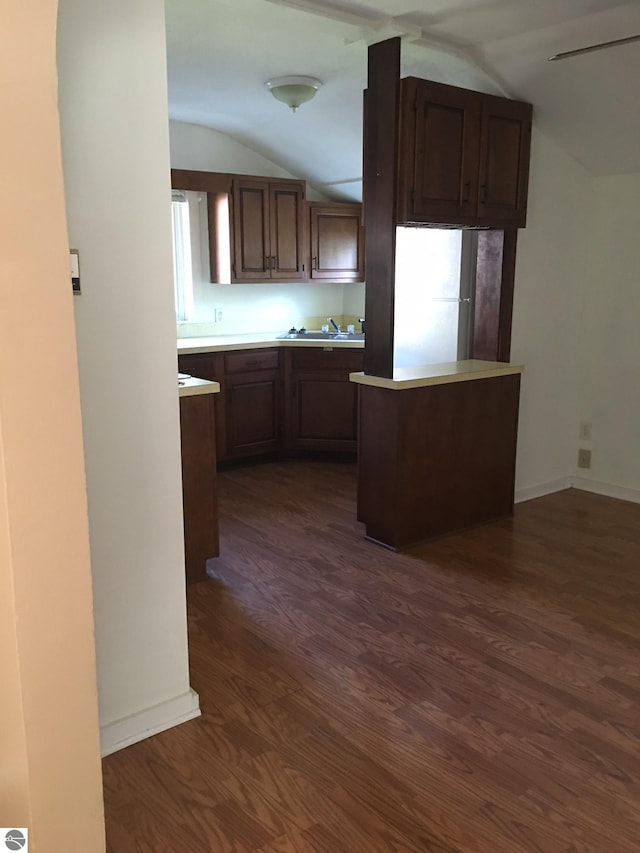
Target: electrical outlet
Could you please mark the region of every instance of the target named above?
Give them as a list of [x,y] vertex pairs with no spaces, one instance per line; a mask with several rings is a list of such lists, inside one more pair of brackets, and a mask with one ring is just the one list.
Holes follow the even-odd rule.
[[579,431],[579,437],[581,441],[591,441],[592,437],[592,426],[591,422],[585,421],[581,421]]
[[591,467],[591,450],[583,448],[579,448],[578,455],[578,467],[580,468],[587,469]]
[[223,309],[221,308],[215,308],[214,311],[214,323],[218,323],[222,322],[223,318]]

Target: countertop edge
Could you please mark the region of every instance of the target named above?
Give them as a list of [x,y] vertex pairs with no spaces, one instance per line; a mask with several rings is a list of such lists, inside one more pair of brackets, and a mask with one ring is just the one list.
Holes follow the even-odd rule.
[[220,392],[220,384],[215,381],[206,380],[194,377],[190,377],[179,381],[179,398],[184,397],[209,394],[215,394]]
[[389,378],[367,375],[361,372],[350,373],[350,380],[354,383],[396,391],[407,390],[414,388],[431,386],[520,374],[524,372],[524,366],[499,362],[490,362],[475,360],[469,360],[458,362],[448,362],[401,370],[397,371],[397,375],[393,378]]
[[213,337],[209,338],[187,338],[177,339],[177,351],[179,355],[227,351],[241,349],[253,349],[277,347],[297,347],[329,349],[364,349],[364,340],[353,341],[345,340],[315,340],[283,339],[271,336],[248,336],[243,340],[241,336],[230,336],[224,340]]

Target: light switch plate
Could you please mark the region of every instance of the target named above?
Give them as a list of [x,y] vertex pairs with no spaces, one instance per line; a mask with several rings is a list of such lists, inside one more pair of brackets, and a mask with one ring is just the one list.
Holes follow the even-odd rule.
[[80,278],[79,261],[79,251],[71,249],[70,252],[70,269],[73,294],[80,294],[81,292]]

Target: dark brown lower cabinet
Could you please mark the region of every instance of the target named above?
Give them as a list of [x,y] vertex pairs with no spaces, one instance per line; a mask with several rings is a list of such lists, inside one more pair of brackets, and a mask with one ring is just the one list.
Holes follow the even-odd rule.
[[233,459],[274,452],[280,448],[280,377],[279,372],[272,371],[263,373],[241,374],[225,379],[227,449],[228,457]]
[[195,353],[191,354],[181,354],[178,358],[178,371],[195,377],[220,383],[221,392],[215,395],[215,420],[216,454],[218,463],[227,459],[226,438],[226,419],[223,374],[224,367],[223,354],[219,353]]
[[187,583],[206,579],[206,561],[219,555],[214,408],[214,394],[180,397],[180,413],[185,559]]
[[303,348],[286,350],[286,369],[285,380],[287,408],[286,448],[292,450],[355,452],[357,448],[357,387],[349,381],[349,372],[362,370],[362,350]]
[[280,449],[281,417],[281,372],[280,351],[277,347],[224,352],[223,386],[225,398],[226,444],[226,455],[229,460],[275,452]]
[[508,516],[513,510],[520,375],[516,374],[401,390],[394,390],[364,385],[360,389],[360,426],[358,456],[358,520],[365,524],[367,537],[394,549]]
[[357,447],[357,411],[358,387],[349,381],[349,373],[362,370],[363,350],[313,347],[296,347],[279,349],[274,347],[211,353],[179,355],[179,371],[201,378],[219,381],[222,392],[216,396],[216,427],[218,463],[278,452],[296,451],[355,452]]

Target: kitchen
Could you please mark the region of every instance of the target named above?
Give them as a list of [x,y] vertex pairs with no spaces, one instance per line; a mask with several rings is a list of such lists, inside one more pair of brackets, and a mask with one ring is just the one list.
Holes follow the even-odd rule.
[[[189,704],[183,612],[168,603],[180,595],[182,532],[179,522],[157,527],[155,516],[180,518],[179,441],[175,393],[176,329],[171,278],[170,226],[166,218],[170,167],[268,174],[251,153],[224,134],[197,128],[189,142],[190,160],[170,159],[164,87],[166,45],[163,22],[156,18],[144,65],[149,67],[145,99],[134,99],[129,82],[141,74],[140,45],[128,55],[121,46],[130,42],[129,28],[149,33],[149,22],[124,11],[99,22],[71,1],[61,6],[59,59],[61,119],[70,244],[82,249],[83,294],[75,302],[91,521],[95,528],[92,556],[96,592],[97,647],[106,697],[101,718],[105,742],[118,720],[128,718],[159,695],[167,697],[167,718],[174,719]],[[635,179],[596,178],[540,128],[538,119],[534,128],[527,228],[519,236],[514,312],[512,360],[526,364],[520,409],[516,500],[564,487],[578,477],[573,457],[579,419],[602,411],[597,422],[606,469],[582,474],[579,482],[612,482],[620,495],[631,495],[640,481],[638,463],[626,452],[624,466],[612,447],[632,448],[632,435],[640,410],[624,390],[634,385],[624,366],[635,364],[636,335],[625,325],[632,312],[620,319],[616,349],[607,346],[609,325],[601,323],[615,305],[634,300],[632,217]],[[258,115],[259,128],[270,127],[287,140],[289,174],[299,178],[304,162],[328,163],[331,173],[317,182],[358,178],[359,136],[346,171],[336,169],[319,141],[313,112],[323,92],[293,116],[266,92],[260,79],[255,90],[279,119],[277,124]],[[121,670],[120,646],[141,630],[148,631],[163,658],[176,659],[176,645],[185,649],[183,663],[174,667],[169,685],[155,675],[156,651],[140,648],[128,661],[136,673],[135,682]],[[87,52],[75,49],[78,44],[104,43],[107,36],[113,52],[101,62],[96,52],[95,89],[90,93],[82,87]],[[619,132],[593,153],[610,156],[609,170],[634,169],[625,149],[628,137]],[[586,66],[605,85],[615,70],[605,51],[585,57]],[[340,113],[341,130],[348,139],[361,118],[360,95]],[[89,198],[100,198],[99,214],[120,239],[104,241],[86,207]],[[617,272],[611,283],[620,299],[605,302],[597,277],[607,267]],[[308,138],[321,149],[303,149],[291,121],[283,127],[284,117],[307,123]],[[572,94],[572,103],[589,105],[580,115],[592,116],[595,106],[580,85]],[[121,381],[133,371],[146,377],[143,389]],[[143,553],[150,553],[146,569],[140,568],[138,540],[147,531]],[[570,71],[549,63],[544,74],[563,79]],[[175,627],[159,634],[155,612],[166,612],[163,622]],[[130,204],[124,206],[114,188],[127,185]],[[549,81],[535,101],[559,92]],[[130,587],[132,578],[140,578],[124,600],[115,590]],[[550,45],[542,39],[537,48],[541,63]],[[330,25],[313,19],[313,37]],[[605,248],[594,260],[585,247],[597,245]],[[612,32],[623,9],[608,14]],[[212,163],[209,148],[214,135],[219,152]],[[614,382],[598,381],[609,364]],[[582,125],[575,124],[582,143],[589,138]],[[188,29],[193,40],[198,18],[193,15]],[[292,321],[286,310],[280,321],[286,330]],[[603,94],[596,105],[605,110],[611,106]],[[606,241],[591,239],[596,229],[606,234]],[[560,49],[563,36],[559,28],[553,42]],[[244,19],[236,20],[235,30],[245,32]],[[130,626],[114,636],[111,625]],[[290,286],[270,286],[273,296]],[[606,411],[597,403],[607,393]],[[341,307],[332,301],[327,316]],[[174,148],[180,139],[171,128]],[[620,27],[633,29],[633,18]],[[622,48],[627,64],[634,59]],[[359,73],[364,85],[364,58]],[[581,25],[587,34],[588,16]]]
[[[218,456],[222,461],[267,451],[300,449],[355,449],[357,431],[366,439],[360,445],[361,498],[357,516],[367,523],[367,536],[392,548],[512,512],[518,380],[514,382],[516,418],[511,400],[503,413],[490,403],[490,388],[510,385],[505,375],[521,369],[494,362],[508,359],[516,227],[525,225],[530,136],[531,106],[505,99],[409,78],[400,85],[400,39],[391,39],[370,48],[365,150],[376,151],[376,162],[365,161],[365,195],[368,200],[384,198],[376,184],[384,181],[379,175],[398,175],[399,211],[386,210],[379,200],[369,205],[367,257],[369,276],[366,306],[372,328],[364,354],[365,377],[357,377],[360,364],[344,365],[342,377],[330,372],[340,367],[337,354],[315,353],[312,366],[321,373],[296,379],[295,368],[310,369],[311,352],[264,350],[255,357],[248,351],[220,357],[220,367],[204,353],[242,345],[242,336],[231,342],[227,337],[180,341],[180,370],[226,385],[217,414]],[[305,193],[296,183],[181,170],[172,170],[174,193],[183,193],[173,210],[188,209],[201,218],[207,209],[209,240],[205,229],[189,229],[197,235],[205,230],[200,246],[210,247],[210,262],[204,264],[215,283],[220,266],[219,254],[229,257],[228,239],[221,250],[217,236],[232,234],[232,278],[260,280],[284,274],[273,268],[283,262],[281,254],[273,255],[275,239],[295,248],[286,256],[289,277],[331,275],[324,265],[325,255],[359,257],[360,229],[351,207],[347,214],[357,225],[350,236],[342,226],[346,212],[335,205],[329,209],[311,202],[301,215],[300,210]],[[402,474],[393,483],[375,482],[382,447],[389,445],[379,416],[371,420],[367,401],[381,395],[389,411],[402,396],[418,400],[417,377],[430,352],[437,365],[452,348],[455,383],[448,396],[470,399],[467,384],[458,385],[458,379],[490,378],[480,384],[480,410],[453,404],[453,422],[462,422],[462,411],[476,423],[476,436],[493,434],[494,438],[460,460],[464,441],[447,450],[436,432],[430,440],[443,466],[436,477],[428,448],[421,440],[412,449],[415,471],[427,466],[407,490],[413,491],[413,523],[403,534],[379,532],[398,525],[392,508],[403,504],[373,505],[367,495],[402,493],[411,479]],[[418,294],[428,290],[439,266],[453,280],[448,336],[441,355],[434,346],[433,324],[426,319],[438,314],[438,299],[427,299],[425,312],[393,324],[395,292],[409,291],[404,302],[418,304]],[[350,366],[352,379],[368,385],[367,375],[396,378],[395,370],[413,367],[411,388],[407,395],[386,395],[385,392],[360,389],[360,429],[356,429],[356,390],[349,387]],[[385,129],[392,140],[396,136],[389,118],[399,106],[384,103],[389,80],[396,79],[402,110],[398,133],[403,149],[398,170],[394,154],[374,146],[376,135]],[[463,268],[468,265],[480,282],[475,324],[467,320],[471,341],[460,340],[459,309],[472,301],[477,288],[472,280],[462,300],[458,290]],[[444,223],[441,235],[420,229],[408,233],[420,239],[408,264],[402,254],[404,229],[398,229],[398,261],[396,265],[395,223]],[[441,167],[431,177],[431,169],[410,152],[419,145],[434,151],[460,151],[448,157],[450,176]],[[484,231],[474,240],[446,228],[456,221],[497,230]],[[512,470],[495,495],[485,460],[494,459],[496,470]],[[419,410],[434,419],[441,390],[423,394]],[[191,204],[184,198],[184,190],[203,190],[209,184],[205,207],[204,198]],[[189,253],[175,228],[175,255],[178,260]],[[449,244],[466,245],[471,259],[463,265],[460,251],[457,258]],[[418,97],[429,108],[429,124],[418,121]],[[443,368],[423,384],[451,382]],[[277,369],[285,364],[283,401],[281,405]],[[484,340],[486,328],[498,328],[498,340]],[[176,288],[183,278],[190,280],[191,263],[184,277],[176,263]],[[417,500],[416,481],[431,484]],[[435,501],[442,517],[437,524],[429,508]],[[297,249],[311,231],[311,251]],[[464,472],[464,480],[454,486],[453,469]],[[452,495],[448,511],[442,512],[445,491]],[[482,496],[466,500],[473,506],[463,509],[462,494]],[[295,343],[310,343],[313,332],[306,332]],[[442,306],[436,325],[442,325],[447,306]],[[287,242],[283,236],[287,227],[296,234]],[[380,272],[398,269],[385,281]],[[504,433],[500,425],[504,416],[510,425]],[[315,320],[305,320],[304,325],[319,329]],[[244,380],[236,374],[243,359]],[[283,436],[280,436],[280,409],[283,409]],[[328,236],[326,253],[319,239]],[[338,263],[338,281],[346,265]],[[265,234],[271,234],[271,247],[266,246]],[[390,459],[390,469],[402,470]],[[500,306],[493,318],[491,305]],[[407,432],[401,440],[407,451]],[[460,187],[466,187],[464,197],[460,200]],[[264,332],[263,346],[271,342]],[[385,78],[380,89],[374,81]]]
[[[180,527],[169,519],[180,516],[177,404],[175,400],[175,324],[171,297],[169,231],[164,212],[169,189],[162,10],[117,3],[97,21],[95,11],[70,2],[61,4],[60,87],[70,243],[81,250],[84,293],[75,303],[79,352],[92,540],[97,648],[103,732],[107,740],[118,722],[128,718],[138,732],[148,730],[144,710],[165,703],[165,723],[189,715],[183,615],[180,606]],[[597,150],[601,158],[611,152],[611,163],[590,170],[565,152],[547,131],[535,130],[528,228],[520,237],[514,316],[514,356],[527,365],[521,412],[518,482],[521,498],[569,485],[578,475],[573,461],[579,420],[585,416],[597,425],[601,467],[580,475],[581,484],[607,485],[620,496],[634,496],[640,480],[632,449],[639,411],[628,366],[637,363],[637,337],[633,321],[637,295],[634,285],[634,216],[640,191],[637,165],[622,159],[625,139],[638,138],[614,121],[597,121],[592,109],[586,111],[595,132],[581,134],[586,145],[601,125],[608,127],[610,142]],[[587,66],[604,88],[597,106],[611,108],[613,64],[604,66],[604,53]],[[613,39],[615,8],[597,22]],[[579,94],[570,98],[556,85],[558,95],[574,106],[581,103]],[[93,70],[91,91],[83,87],[89,67]],[[128,205],[124,205],[116,187],[127,187]],[[604,274],[611,283],[606,294],[598,284]],[[133,375],[145,377],[141,384],[122,380]],[[130,82],[143,78],[145,85],[138,91]],[[86,51],[86,45],[101,45],[101,50]],[[587,250],[598,243],[598,256]],[[155,664],[166,661],[162,674]]]

